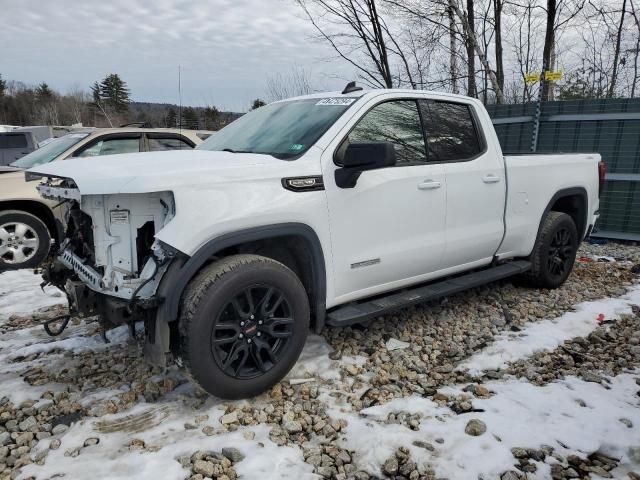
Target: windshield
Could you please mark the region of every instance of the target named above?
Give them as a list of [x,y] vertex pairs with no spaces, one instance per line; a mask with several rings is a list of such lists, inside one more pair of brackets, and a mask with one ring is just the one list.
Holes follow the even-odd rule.
[[352,97],[338,97],[334,98],[315,98],[274,103],[261,107],[246,114],[224,128],[196,148],[202,150],[230,151],[237,153],[255,153],[266,154],[283,159],[297,157],[310,148],[320,137],[357,99]]
[[12,163],[11,166],[27,169],[37,165],[41,165],[52,161],[62,153],[90,134],[86,133],[74,133],[72,134],[68,134],[47,143],[43,146]]

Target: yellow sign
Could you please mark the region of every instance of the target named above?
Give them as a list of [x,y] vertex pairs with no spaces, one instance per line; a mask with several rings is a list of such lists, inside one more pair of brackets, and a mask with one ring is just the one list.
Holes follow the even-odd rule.
[[528,84],[533,83],[537,83],[540,79],[540,72],[535,72],[533,73],[527,73],[525,76],[525,82]]
[[546,71],[545,74],[545,79],[548,81],[557,81],[561,79],[562,77],[562,71]]
[[[561,79],[563,74],[562,71],[545,71],[545,81],[557,81]],[[525,74],[525,83],[530,84],[536,83],[540,81],[540,72],[533,72]]]

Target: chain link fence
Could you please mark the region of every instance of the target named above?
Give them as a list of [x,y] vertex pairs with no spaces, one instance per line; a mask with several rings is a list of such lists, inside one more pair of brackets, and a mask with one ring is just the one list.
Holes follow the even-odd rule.
[[491,105],[487,107],[492,119],[504,153],[509,154],[531,152],[533,147],[537,153],[587,153],[598,152],[607,165],[606,181],[600,204],[600,216],[594,236],[616,239],[640,240],[640,98],[628,99],[586,100],[547,102],[542,104],[537,145],[532,146],[536,107],[535,103],[509,105]]

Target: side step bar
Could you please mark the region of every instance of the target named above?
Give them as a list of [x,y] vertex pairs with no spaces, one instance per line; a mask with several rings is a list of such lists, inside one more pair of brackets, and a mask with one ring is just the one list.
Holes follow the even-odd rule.
[[340,327],[362,322],[381,315],[409,306],[433,300],[515,275],[528,271],[531,267],[531,261],[518,260],[481,270],[418,287],[393,293],[367,301],[359,303],[351,303],[328,312],[326,324],[330,326]]

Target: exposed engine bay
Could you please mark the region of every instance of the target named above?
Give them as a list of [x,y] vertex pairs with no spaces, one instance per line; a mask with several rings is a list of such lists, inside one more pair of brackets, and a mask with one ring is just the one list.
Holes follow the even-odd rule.
[[71,179],[48,179],[37,187],[41,197],[62,202],[65,209],[65,237],[54,256],[45,267],[44,279],[65,291],[69,299],[70,313],[81,316],[86,316],[99,314],[105,328],[132,321],[134,311],[145,314],[135,316],[136,320],[145,319],[155,300],[154,295],[161,279],[177,250],[155,239],[155,234],[171,220],[175,213],[173,194],[167,191],[139,194],[82,195]]

